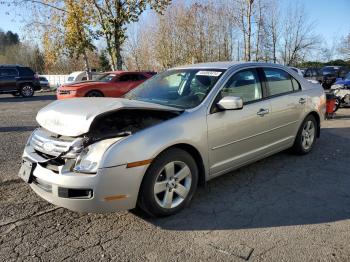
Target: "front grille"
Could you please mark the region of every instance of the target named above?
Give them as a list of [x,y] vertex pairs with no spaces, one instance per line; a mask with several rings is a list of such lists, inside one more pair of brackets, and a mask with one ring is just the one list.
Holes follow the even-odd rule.
[[49,156],[58,156],[63,153],[67,151],[71,145],[73,141],[73,138],[70,139],[68,138],[65,140],[61,138],[57,138],[52,136],[52,134],[42,129],[37,129],[33,135],[30,142],[31,145],[35,150],[40,152]]

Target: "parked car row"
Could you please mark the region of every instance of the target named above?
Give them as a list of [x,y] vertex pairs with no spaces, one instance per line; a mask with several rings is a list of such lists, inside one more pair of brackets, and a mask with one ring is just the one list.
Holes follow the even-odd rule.
[[[128,72],[120,71],[101,73],[97,73],[93,72],[93,80],[87,82],[86,72],[82,71],[71,73],[66,83],[62,85],[56,90],[58,99],[78,97],[100,97],[104,96],[113,97],[120,97],[157,73],[154,72]],[[0,65],[0,94],[11,94],[15,96],[30,97],[34,95],[35,91],[42,90],[50,90],[50,84],[46,77],[40,76],[28,67],[20,65],[10,64],[5,65]]]
[[83,81],[65,84],[61,86],[57,89],[57,98],[61,99],[79,97],[119,97],[125,94],[146,80],[153,76],[153,73],[147,72],[136,72],[116,71],[106,73],[96,80],[88,81]]
[[326,66],[321,69],[319,68],[308,68],[306,69],[304,74],[304,78],[320,83],[325,89],[330,89],[333,84],[338,80],[336,79],[341,79],[345,77],[349,70],[347,67],[339,66]]

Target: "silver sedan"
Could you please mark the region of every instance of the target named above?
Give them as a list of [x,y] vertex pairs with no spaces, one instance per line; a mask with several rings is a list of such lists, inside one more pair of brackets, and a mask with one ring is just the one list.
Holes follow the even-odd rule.
[[81,212],[107,212],[131,209],[139,207],[152,216],[164,216],[176,213],[189,204],[198,186],[213,178],[288,148],[301,155],[309,153],[315,145],[316,139],[320,134],[320,125],[325,113],[325,97],[322,87],[308,82],[291,69],[280,65],[261,63],[233,63],[227,62],[190,65],[171,69],[155,76],[127,94],[124,98],[83,98],[55,101],[38,112],[37,121],[40,127],[33,132],[25,146],[22,165],[19,174],[37,194],[53,204]]

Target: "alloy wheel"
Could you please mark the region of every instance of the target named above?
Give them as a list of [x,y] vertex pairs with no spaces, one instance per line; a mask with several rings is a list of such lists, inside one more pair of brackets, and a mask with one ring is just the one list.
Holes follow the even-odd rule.
[[308,150],[312,147],[315,137],[315,126],[313,121],[309,120],[310,121],[305,122],[302,132],[301,139],[302,137],[302,147],[305,149],[303,150]]
[[29,97],[33,95],[34,91],[34,89],[29,85],[25,85],[27,86],[23,86],[21,90],[22,95],[26,97]]
[[154,195],[155,199],[159,206],[166,209],[174,208],[181,204],[186,198],[191,188],[192,178],[191,171],[187,164],[181,161],[174,161],[165,165],[158,175],[155,182],[154,187]]

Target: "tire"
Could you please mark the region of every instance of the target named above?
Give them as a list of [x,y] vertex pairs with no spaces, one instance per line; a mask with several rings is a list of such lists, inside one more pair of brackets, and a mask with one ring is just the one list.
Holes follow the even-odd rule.
[[297,154],[302,155],[306,154],[310,152],[314,146],[316,140],[317,134],[317,129],[318,129],[316,120],[314,116],[310,115],[304,119],[304,120],[299,129],[295,140],[292,149],[293,152]]
[[104,96],[102,92],[95,90],[89,92],[84,96],[89,97],[102,97]]
[[33,86],[29,84],[23,84],[25,85],[21,86],[20,91],[20,95],[25,98],[31,97],[33,96],[35,91]]
[[335,106],[333,112],[333,113],[337,111],[339,108],[341,104],[341,99],[338,97],[337,97],[335,102]]
[[[152,163],[147,170],[141,185],[138,200],[138,206],[149,215],[155,217],[162,217],[176,214],[189,204],[196,190],[198,182],[198,169],[195,161],[189,153],[181,149],[174,148],[165,151],[158,156]],[[159,191],[157,194],[155,190]]]

